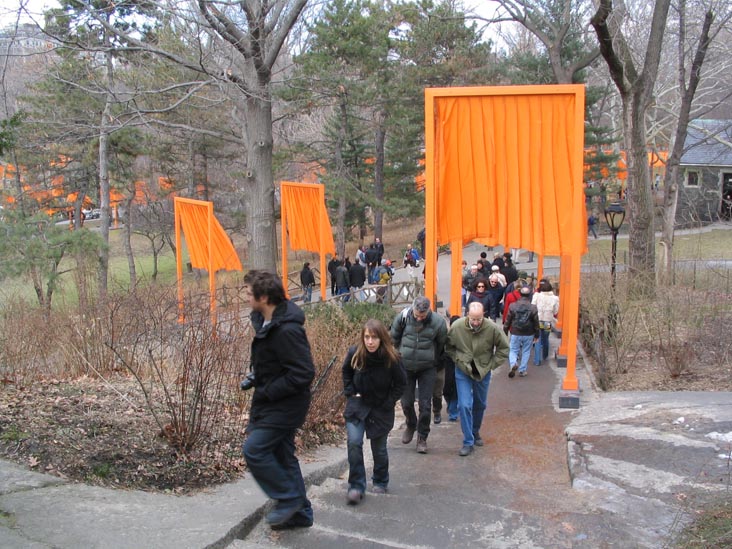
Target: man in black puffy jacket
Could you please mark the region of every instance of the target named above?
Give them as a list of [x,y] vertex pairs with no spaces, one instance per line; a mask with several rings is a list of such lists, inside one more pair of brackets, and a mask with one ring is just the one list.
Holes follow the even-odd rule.
[[[436,367],[442,356],[447,338],[447,326],[443,317],[431,311],[429,299],[421,295],[414,300],[412,306],[397,314],[393,320],[390,332],[394,345],[400,352],[407,376],[407,383],[401,402],[406,421],[406,427],[401,442],[407,444],[412,441],[415,431],[418,433],[417,452],[427,453],[427,438],[430,431],[432,398],[437,371]],[[416,387],[419,395],[419,418],[415,412],[414,406]]]
[[306,492],[298,460],[295,456],[295,431],[304,423],[310,403],[310,388],[315,372],[309,343],[304,328],[304,314],[299,307],[287,299],[279,276],[268,271],[252,270],[244,277],[245,289],[252,310],[251,319],[255,332],[251,348],[252,382],[248,376],[241,388],[247,389],[247,379],[254,385],[247,436],[243,449],[249,471],[266,494],[277,502],[274,510],[265,517],[273,529],[313,525],[313,511]]

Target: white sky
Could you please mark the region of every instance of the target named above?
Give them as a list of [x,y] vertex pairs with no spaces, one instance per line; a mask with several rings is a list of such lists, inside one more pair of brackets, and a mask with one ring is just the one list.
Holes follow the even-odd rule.
[[[27,23],[34,19],[40,23],[42,20],[42,15],[45,10],[53,7],[57,7],[58,3],[53,0],[4,0],[0,8],[0,26],[3,27],[13,25],[19,20],[22,23]],[[18,10],[22,6],[25,11],[20,14],[20,18],[18,20]]]

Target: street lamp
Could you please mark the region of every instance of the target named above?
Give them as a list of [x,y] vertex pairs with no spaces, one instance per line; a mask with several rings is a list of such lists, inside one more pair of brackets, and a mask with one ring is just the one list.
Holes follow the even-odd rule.
[[605,218],[612,235],[611,262],[611,282],[613,291],[615,290],[616,276],[617,235],[625,219],[625,210],[619,202],[615,202],[608,205],[604,211]]

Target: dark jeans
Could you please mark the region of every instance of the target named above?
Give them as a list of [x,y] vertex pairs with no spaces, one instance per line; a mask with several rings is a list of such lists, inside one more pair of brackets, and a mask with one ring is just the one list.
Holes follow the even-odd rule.
[[[347,435],[347,442],[349,469],[349,489],[355,489],[364,494],[366,488],[366,473],[363,455],[363,444],[365,432],[365,421],[355,419],[346,421]],[[373,474],[372,478],[374,486],[380,486],[387,489],[389,479],[389,462],[387,448],[388,433],[384,435],[370,440],[373,459]]]
[[433,389],[433,398],[432,407],[434,414],[441,413],[442,407],[442,402],[443,392],[445,381],[445,368],[442,369],[436,372],[435,381]]
[[[430,431],[432,398],[436,374],[436,368],[432,367],[427,369],[419,371],[411,371],[407,370],[407,383],[401,401],[402,408],[406,419],[407,426],[413,429],[416,429],[419,436],[426,439]],[[417,387],[418,393],[419,418],[418,419],[414,408],[415,394],[415,387]]]
[[268,427],[255,427],[250,428],[248,436],[243,445],[243,452],[249,470],[256,481],[268,497],[277,500],[277,508],[297,507],[302,515],[312,519],[312,509],[306,495],[306,491],[298,460],[295,456],[295,429],[283,429]]

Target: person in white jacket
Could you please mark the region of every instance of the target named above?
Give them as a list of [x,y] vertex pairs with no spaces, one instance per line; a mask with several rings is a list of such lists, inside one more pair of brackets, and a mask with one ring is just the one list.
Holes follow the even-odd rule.
[[534,354],[534,365],[538,366],[549,357],[549,334],[559,310],[559,297],[554,294],[551,283],[546,279],[542,279],[539,284],[538,291],[532,296],[532,304],[537,306],[540,325],[540,338],[535,345]]

